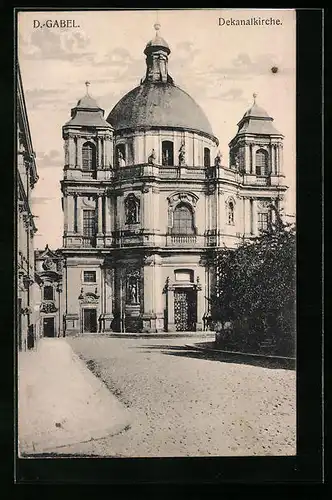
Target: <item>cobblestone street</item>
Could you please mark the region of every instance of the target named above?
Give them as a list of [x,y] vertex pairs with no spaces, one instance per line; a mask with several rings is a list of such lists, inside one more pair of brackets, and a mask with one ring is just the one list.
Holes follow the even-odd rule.
[[130,429],[112,437],[59,449],[60,454],[91,454],[104,456],[137,457],[204,456],[292,455],[296,454],[296,371],[220,361],[219,357],[204,359],[204,355],[186,348],[185,343],[203,342],[204,338],[152,338],[109,338],[91,337],[67,339],[75,352],[86,361],[90,369],[102,379],[108,387],[129,409],[134,419]]

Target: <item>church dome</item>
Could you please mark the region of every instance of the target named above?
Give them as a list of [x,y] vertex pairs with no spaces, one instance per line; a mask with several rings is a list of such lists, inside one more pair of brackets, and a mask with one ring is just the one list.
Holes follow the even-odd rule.
[[204,112],[191,96],[173,84],[169,83],[162,84],[145,82],[127,93],[116,105],[110,113],[106,120],[117,130],[126,129],[148,128],[152,127],[163,128],[181,128],[189,130],[201,132],[213,136],[212,128]]
[[218,140],[214,137],[211,126],[204,112],[191,96],[174,84],[172,77],[168,74],[168,57],[171,51],[168,44],[159,34],[160,25],[155,23],[156,35],[146,46],[144,52],[146,56],[146,75],[139,86],[127,93],[115,106],[107,117],[107,121],[113,126],[116,131],[128,129],[141,129],[160,128],[189,130],[207,135],[218,144]]

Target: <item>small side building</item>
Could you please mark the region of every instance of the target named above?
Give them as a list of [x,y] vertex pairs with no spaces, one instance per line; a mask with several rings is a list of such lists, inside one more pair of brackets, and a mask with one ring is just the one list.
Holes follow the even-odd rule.
[[41,337],[59,337],[63,335],[62,293],[63,265],[62,256],[59,250],[53,251],[46,245],[45,250],[35,250],[35,257],[36,273],[40,280],[40,285],[41,293],[39,309],[39,331]]

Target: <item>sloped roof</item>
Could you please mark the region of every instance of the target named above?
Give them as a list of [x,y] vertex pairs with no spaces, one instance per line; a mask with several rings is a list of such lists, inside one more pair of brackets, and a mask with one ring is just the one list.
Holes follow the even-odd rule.
[[[272,135],[276,135],[283,136],[276,128],[273,123],[274,119],[261,107],[257,105],[255,101],[254,101],[253,105],[247,110],[238,124],[238,130],[237,135],[244,134]],[[256,97],[255,93],[253,97]]]
[[104,119],[104,110],[98,106],[96,100],[92,98],[89,94],[85,94],[77,103],[76,107],[72,108],[71,113],[71,119],[63,126],[81,126],[110,128],[110,124]]

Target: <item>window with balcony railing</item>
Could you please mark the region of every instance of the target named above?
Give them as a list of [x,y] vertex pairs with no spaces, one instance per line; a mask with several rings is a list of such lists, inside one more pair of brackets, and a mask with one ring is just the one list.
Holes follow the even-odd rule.
[[193,213],[191,208],[187,205],[181,202],[175,209],[173,215],[173,220],[172,235],[195,235],[194,218]]

